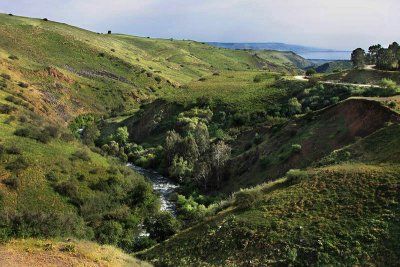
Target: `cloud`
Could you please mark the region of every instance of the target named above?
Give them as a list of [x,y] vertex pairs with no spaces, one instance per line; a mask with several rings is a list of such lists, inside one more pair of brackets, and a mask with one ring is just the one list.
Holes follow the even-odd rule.
[[279,41],[332,48],[350,49],[356,46],[365,47],[372,43],[380,42],[384,44],[400,39],[400,33],[394,27],[400,24],[400,17],[397,13],[400,8],[400,0],[337,0],[333,1],[319,0],[167,0],[63,0],[38,0],[34,1],[22,0],[0,0],[0,10],[29,16],[46,17],[98,31],[105,31],[110,29],[114,32],[122,32],[130,34],[159,37],[169,37],[202,40],[207,41],[256,41],[260,42]]

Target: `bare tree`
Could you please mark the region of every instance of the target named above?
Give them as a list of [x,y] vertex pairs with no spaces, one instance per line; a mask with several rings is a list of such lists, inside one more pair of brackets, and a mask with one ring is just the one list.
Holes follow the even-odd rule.
[[219,141],[218,143],[213,146],[211,156],[212,164],[216,170],[217,180],[217,186],[221,185],[220,184],[220,180],[221,171],[225,166],[226,162],[229,160],[231,153],[231,147],[223,142],[224,141]]

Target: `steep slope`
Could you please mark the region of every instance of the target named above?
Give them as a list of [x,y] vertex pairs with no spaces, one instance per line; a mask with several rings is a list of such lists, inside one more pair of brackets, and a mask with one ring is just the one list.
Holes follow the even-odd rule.
[[357,265],[396,266],[400,258],[398,241],[400,231],[398,221],[400,214],[399,197],[400,167],[398,137],[400,131],[399,124],[395,123],[372,134],[343,149],[334,152],[317,165],[324,167],[309,168],[305,171],[291,171],[282,179],[239,192],[223,211],[196,226],[178,234],[164,243],[143,252],[139,256],[152,262],[157,266],[195,265],[210,266],[218,265],[231,266],[280,266],[293,265],[297,266],[326,265],[342,266]]
[[384,127],[387,122],[398,122],[400,118],[396,113],[377,102],[363,99],[350,99],[317,112],[305,115],[290,121],[279,128],[274,128],[267,132],[264,138],[266,140],[258,146],[232,159],[230,168],[233,179],[227,181],[226,187],[233,191],[250,186],[282,176],[290,169],[303,168],[309,166],[312,162],[321,158],[335,150],[352,143],[358,138],[367,136]]

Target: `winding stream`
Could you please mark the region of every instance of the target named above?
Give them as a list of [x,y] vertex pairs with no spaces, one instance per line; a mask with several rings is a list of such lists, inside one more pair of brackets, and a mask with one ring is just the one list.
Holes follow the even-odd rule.
[[175,215],[176,209],[175,203],[170,201],[170,197],[175,191],[178,186],[169,179],[152,170],[145,169],[141,167],[129,163],[128,166],[137,172],[144,176],[150,180],[153,186],[154,191],[158,193],[160,197],[161,201],[161,211],[168,211]]

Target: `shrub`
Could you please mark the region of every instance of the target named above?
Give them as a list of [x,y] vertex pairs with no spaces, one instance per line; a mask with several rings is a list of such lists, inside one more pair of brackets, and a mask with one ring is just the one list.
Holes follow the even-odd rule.
[[48,19],[47,18],[43,18],[43,21],[48,21]]
[[292,144],[291,147],[291,149],[293,153],[297,153],[301,151],[302,150],[302,146],[299,144]]
[[76,250],[75,245],[71,244],[65,244],[67,245],[63,245],[62,248],[61,246],[59,250],[62,252],[74,253]]
[[75,138],[73,134],[69,133],[62,132],[60,137],[63,141],[68,142],[72,142]]
[[116,50],[115,49],[111,49],[112,52],[116,52]]
[[392,109],[396,108],[396,102],[392,101],[388,103],[388,107]]
[[208,79],[206,77],[203,77],[199,78],[199,81],[206,81]]
[[10,154],[14,155],[18,155],[22,154],[22,152],[20,148],[14,145],[10,146],[12,147],[7,148],[7,153]]
[[8,58],[12,60],[18,60],[19,58],[18,57],[14,55],[10,55]]
[[145,227],[151,238],[160,242],[165,240],[169,237],[176,233],[180,226],[179,222],[175,219],[171,213],[167,212],[161,212],[151,217],[146,219],[144,223]]
[[100,53],[99,54],[100,57],[105,57],[105,53],[102,52]]
[[[157,241],[145,236],[140,236],[136,238],[135,239],[133,243],[133,244],[129,250],[133,252],[140,251],[151,247],[157,244]],[[126,248],[126,246],[122,246],[124,247],[125,250]]]
[[390,79],[388,79],[384,78],[383,80],[382,78],[381,85],[382,87],[394,90],[394,91],[398,89],[396,82]]
[[222,129],[218,129],[215,133],[215,137],[219,140],[223,140],[225,136],[225,134],[223,130]]
[[46,125],[43,131],[43,133],[44,133],[53,138],[58,138],[60,133],[59,132],[59,128],[56,126],[52,125],[48,125],[47,127]]
[[31,134],[31,129],[27,127],[23,128],[22,128],[15,130],[14,135],[22,137],[29,137]]
[[110,34],[113,32],[110,30],[109,29],[107,33]]
[[255,207],[256,203],[258,203],[263,197],[261,190],[253,189],[247,189],[245,190],[239,190],[241,191],[235,193],[234,196],[234,205],[235,205],[242,208],[251,208]]
[[6,150],[3,144],[0,144],[0,160],[1,158],[4,154]]
[[306,76],[311,76],[317,73],[316,70],[311,68],[312,69],[308,69],[306,72]]
[[160,83],[161,82],[161,78],[158,76],[157,76],[154,78],[156,82]]
[[29,167],[29,164],[26,158],[22,156],[19,156],[18,158],[11,162],[6,165],[6,169],[13,172],[17,172],[25,169]]
[[0,114],[9,114],[17,110],[17,108],[6,104],[0,104]]
[[287,182],[290,184],[294,184],[298,183],[302,180],[307,178],[308,176],[307,172],[297,169],[290,169],[286,174]]
[[0,76],[6,80],[11,80],[11,76],[7,74],[3,74],[5,73],[1,74]]
[[70,159],[72,161],[79,160],[86,161],[90,161],[91,159],[87,151],[84,150],[80,150],[75,152],[70,156],[69,160]]
[[55,191],[60,194],[64,196],[68,197],[71,203],[78,206],[82,204],[82,202],[79,196],[78,187],[73,181],[69,180],[56,184],[54,187]]
[[17,84],[22,88],[28,88],[29,86],[29,84],[28,83],[20,82]]
[[20,185],[20,182],[18,178],[19,177],[13,176],[2,180],[2,183],[9,188],[13,190],[17,190],[18,189]]
[[52,182],[56,182],[60,179],[59,178],[54,171],[52,171],[46,174],[46,179]]
[[107,222],[103,222],[101,226],[97,229],[97,237],[96,237],[99,242],[103,244],[108,244],[117,245],[122,237],[124,232],[122,226],[119,222],[115,221],[105,221]]

